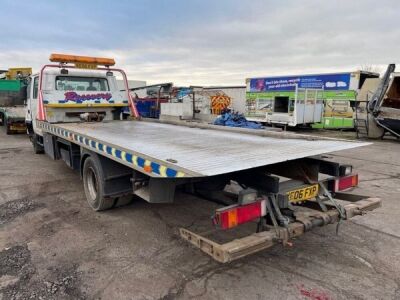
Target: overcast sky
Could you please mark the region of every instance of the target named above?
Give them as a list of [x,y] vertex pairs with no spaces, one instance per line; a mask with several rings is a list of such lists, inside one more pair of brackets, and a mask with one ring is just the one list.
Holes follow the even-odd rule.
[[383,71],[388,63],[400,62],[400,15],[399,2],[395,0],[360,0],[326,1],[308,0],[296,1],[182,0],[90,1],[78,0],[59,1],[53,0],[18,1],[12,0],[0,0],[0,69],[16,66],[32,66],[36,72],[41,64],[47,63],[51,52],[93,56],[114,57],[118,66],[126,70],[130,79],[144,80],[149,83],[172,82],[178,85],[242,85],[248,77],[313,73],[337,71],[353,71],[364,65],[374,65]]

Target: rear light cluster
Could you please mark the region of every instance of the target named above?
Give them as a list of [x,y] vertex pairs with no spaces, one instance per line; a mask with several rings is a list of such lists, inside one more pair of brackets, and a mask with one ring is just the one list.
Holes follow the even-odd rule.
[[332,185],[332,186],[331,190],[334,192],[342,191],[357,186],[359,182],[358,179],[358,174],[353,174],[353,175],[342,177],[335,179]]
[[249,222],[266,215],[266,200],[261,200],[249,204],[243,205],[234,205],[222,208],[216,211],[213,220],[214,225],[218,226],[222,229],[229,229],[237,226],[241,224]]
[[[266,204],[266,200],[262,199],[257,201],[246,204],[241,205],[237,204],[226,207],[221,208],[216,211],[213,220],[214,225],[222,229],[229,229],[248,222],[253,221],[261,217],[265,216],[267,211]],[[358,174],[354,174],[337,178],[328,182],[330,192],[336,192],[343,191],[358,185]]]

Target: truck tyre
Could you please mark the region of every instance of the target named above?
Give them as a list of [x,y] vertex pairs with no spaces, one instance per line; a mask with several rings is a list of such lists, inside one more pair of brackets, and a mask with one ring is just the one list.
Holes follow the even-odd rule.
[[83,176],[84,189],[87,201],[90,206],[96,211],[100,211],[109,209],[113,207],[117,199],[104,196],[104,184],[105,180],[100,161],[96,157],[90,156],[85,160],[84,164],[82,178]]
[[0,113],[0,126],[3,126],[4,124],[4,115],[1,111]]
[[11,135],[13,132],[10,127],[12,125],[7,124],[6,127],[6,133],[7,135]]
[[44,153],[44,149],[43,146],[38,143],[38,136],[35,134],[34,133],[32,139],[33,149],[35,154],[42,154]]

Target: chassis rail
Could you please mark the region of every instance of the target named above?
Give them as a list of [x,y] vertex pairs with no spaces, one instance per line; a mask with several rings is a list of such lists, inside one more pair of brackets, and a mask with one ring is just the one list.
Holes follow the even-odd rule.
[[[283,227],[274,228],[273,226],[268,226],[269,230],[252,234],[248,236],[222,244],[220,244],[212,240],[183,228],[180,228],[180,234],[182,238],[188,241],[193,245],[209,255],[219,262],[226,263],[260,251],[268,248],[278,243],[285,245],[290,243],[290,239],[301,235],[315,227],[336,223],[340,221],[339,212],[335,209],[328,210],[327,212],[322,212],[318,210],[302,207],[296,214],[296,221],[289,224],[287,228]],[[377,198],[361,198],[361,196],[341,194],[334,198],[349,201],[350,203],[343,206],[345,212],[346,220],[358,215],[363,215],[365,212],[373,210],[381,206],[381,199]]]

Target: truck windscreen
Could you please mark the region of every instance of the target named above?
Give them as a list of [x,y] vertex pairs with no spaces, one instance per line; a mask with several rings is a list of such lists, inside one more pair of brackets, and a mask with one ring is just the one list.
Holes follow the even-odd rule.
[[108,82],[106,78],[87,77],[67,76],[56,76],[56,89],[64,91],[109,91],[109,87]]

